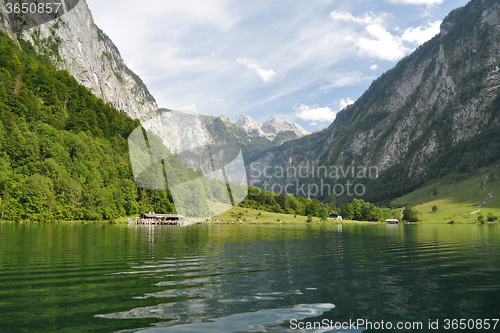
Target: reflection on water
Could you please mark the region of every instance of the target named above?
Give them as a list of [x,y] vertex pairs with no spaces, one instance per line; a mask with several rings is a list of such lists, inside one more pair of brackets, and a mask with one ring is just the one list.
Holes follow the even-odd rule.
[[196,332],[356,332],[343,330],[291,330],[290,320],[298,320],[309,323],[325,320],[337,322],[361,319],[376,321],[423,321],[451,318],[483,319],[497,317],[500,310],[500,227],[496,225],[402,225],[284,226],[194,226],[186,228],[159,226],[45,225],[0,225],[0,332]]
[[140,331],[146,333],[192,332],[221,333],[228,333],[250,331],[275,331],[275,329],[282,329],[280,326],[273,329],[270,325],[283,323],[292,319],[301,320],[307,318],[320,316],[323,312],[334,308],[334,304],[314,304],[312,305],[298,305],[288,309],[280,309],[266,310],[250,313],[241,313],[232,315],[225,317],[215,318],[207,322],[174,326],[163,328],[153,328]]

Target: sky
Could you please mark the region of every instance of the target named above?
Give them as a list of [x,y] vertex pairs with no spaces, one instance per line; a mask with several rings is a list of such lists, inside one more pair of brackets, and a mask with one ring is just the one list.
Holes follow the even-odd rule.
[[141,77],[161,108],[178,109],[188,105],[196,105],[197,113],[215,116],[225,115],[234,122],[244,113],[262,123],[272,116],[293,121],[310,131],[321,125],[327,127],[335,119],[337,112],[357,100],[376,78],[396,65],[398,61],[438,33],[440,24],[449,11],[467,4],[467,0],[324,0],[290,1],[259,0],[251,1],[213,0],[185,0],[181,1],[161,0],[87,0],[95,22],[115,43],[128,67]]

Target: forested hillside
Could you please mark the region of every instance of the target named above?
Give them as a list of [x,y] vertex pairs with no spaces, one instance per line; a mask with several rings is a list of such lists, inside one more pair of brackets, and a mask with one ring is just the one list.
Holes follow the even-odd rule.
[[47,60],[36,54],[31,45],[21,40],[22,50],[6,35],[0,32],[0,220],[18,221],[27,219],[33,221],[68,220],[110,220],[122,216],[135,214],[141,211],[174,212],[174,208],[164,191],[141,190],[136,187],[132,174],[128,154],[127,136],[139,125],[139,121],[131,119],[96,97],[65,71],[57,71]]

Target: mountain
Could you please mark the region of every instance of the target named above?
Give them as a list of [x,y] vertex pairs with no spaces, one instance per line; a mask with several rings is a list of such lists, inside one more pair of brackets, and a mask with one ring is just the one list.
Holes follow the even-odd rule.
[[218,142],[229,142],[238,144],[242,149],[245,159],[250,159],[268,149],[279,146],[288,141],[302,137],[311,133],[292,122],[281,120],[275,117],[271,117],[267,122],[260,124],[244,113],[234,125],[230,119],[224,116],[215,117],[207,116],[200,116],[202,125],[205,131],[207,137],[211,143]]
[[290,131],[296,134],[298,138],[305,136],[310,134],[310,132],[304,129],[298,125],[290,121],[282,120],[276,117],[272,116],[264,123],[261,126],[262,131],[268,135],[274,137],[280,133],[282,133]]
[[[60,18],[30,29],[24,30],[18,34],[19,38],[31,43],[37,52],[49,58],[56,68],[66,70],[82,85],[90,89],[94,95],[110,103],[117,109],[123,111],[131,118],[145,120],[157,114],[158,108],[154,99],[141,79],[126,66],[117,48],[105,33],[100,30],[95,24],[91,13],[85,0],[79,0],[77,5]],[[13,22],[9,22],[9,16],[3,13],[0,28],[12,38],[16,36],[12,29]],[[5,0],[0,0],[0,7],[5,9]]]
[[243,114],[238,120],[235,124],[236,126],[244,131],[251,137],[265,137],[266,133],[261,129],[261,125],[257,123],[254,119],[245,114]]
[[257,123],[254,119],[245,114],[243,114],[238,120],[235,124],[237,127],[245,131],[249,136],[254,137],[265,137],[272,141],[281,133],[289,132],[293,132],[292,138],[300,138],[311,133],[298,125],[290,121],[281,120],[273,116],[269,118],[266,122],[261,124]]
[[[234,143],[240,146],[242,150],[245,159],[252,159],[255,155],[275,146],[277,146],[275,142],[271,141],[264,137],[251,137],[243,130],[239,128],[234,124],[225,116],[216,117],[204,115],[198,115],[208,144],[225,143]],[[168,109],[160,108],[159,111],[160,115],[172,111]],[[188,113],[197,114],[189,111],[181,111],[184,113]],[[152,132],[158,135],[158,133],[152,128]]]
[[[276,135],[257,135],[258,131],[250,131],[251,126],[263,132],[260,127],[251,117],[244,115],[240,118],[236,124],[233,124],[229,118],[223,115],[218,117],[203,115],[198,115],[194,112],[188,111],[179,111],[181,112],[198,116],[208,144],[225,143],[234,143],[241,147],[245,160],[251,160],[257,155],[271,148],[281,145],[285,142],[299,138],[293,131],[287,130],[291,127],[285,127],[286,131],[280,132]],[[172,138],[162,138],[163,133],[169,133],[169,130],[158,131],[151,127],[147,121],[143,126],[161,138],[167,145],[171,143]],[[161,108],[159,110],[160,115],[170,112],[172,110]],[[176,147],[169,147],[170,151],[174,151]],[[164,126],[169,126],[163,121]],[[246,131],[240,127],[246,128]]]
[[322,131],[326,129],[324,126],[320,125],[320,127],[319,125],[313,133],[317,133]]
[[[440,33],[403,59],[392,69],[373,82],[368,90],[353,104],[341,111],[328,129],[271,149],[255,157],[248,169],[248,175],[253,184],[289,186],[302,196],[301,184],[313,184],[313,192],[317,192],[315,186],[325,185],[323,193],[316,193],[318,198],[325,199],[332,193],[339,197],[341,201],[350,201],[355,195],[346,191],[346,181],[360,185],[358,192],[364,192],[363,198],[372,202],[386,202],[410,192],[433,180],[455,172],[461,177],[469,177],[477,168],[497,162],[500,158],[500,55],[500,5],[498,1],[488,0],[472,0],[464,7],[452,11],[443,21]],[[287,168],[294,172],[303,168],[302,174],[290,172],[285,176],[279,173],[266,178],[265,170],[279,170]],[[318,176],[318,166],[327,168],[329,173]],[[373,171],[372,175],[360,171],[369,169]],[[337,192],[332,190],[337,183]]]
[[[88,88],[96,96],[111,104],[117,109],[122,111],[133,119],[139,119],[146,129],[158,134],[162,132],[157,128],[159,124],[147,121],[158,114],[158,108],[156,102],[141,79],[126,66],[117,48],[105,33],[95,25],[91,13],[85,0],[81,0],[77,3],[72,0],[72,8],[60,17],[47,23],[16,33],[18,28],[11,23],[8,15],[3,12],[0,22],[0,29],[7,34],[15,41],[19,38],[32,44],[37,53],[47,58],[56,68],[66,70],[82,85]],[[301,137],[310,133],[298,125],[272,117],[265,124],[258,124],[251,118],[247,116],[242,116],[237,124],[249,135],[244,135],[225,117],[220,118],[228,127],[230,137],[223,137],[231,142],[238,142],[245,146],[252,145],[250,151],[255,152],[264,150],[281,144],[289,140]],[[217,123],[211,132],[220,132],[221,124]],[[0,0],[0,6],[6,1]]]

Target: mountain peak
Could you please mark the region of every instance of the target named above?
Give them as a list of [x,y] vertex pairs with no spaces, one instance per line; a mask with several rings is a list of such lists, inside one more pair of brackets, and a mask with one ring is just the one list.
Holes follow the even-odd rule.
[[295,133],[298,138],[302,137],[311,133],[298,125],[290,121],[282,120],[272,115],[265,123],[259,124],[253,118],[243,113],[235,124],[237,127],[245,131],[249,136],[254,137],[264,137],[270,140],[274,140],[275,137],[280,133],[286,132],[290,131]]
[[223,121],[224,122],[231,122],[231,120],[227,117],[224,115],[219,116],[217,119],[219,119]]
[[265,135],[260,126],[254,119],[249,116],[245,114],[242,114],[241,116],[235,124],[236,126],[244,131],[251,137],[264,137]]
[[283,120],[278,118],[272,115],[266,122],[261,125],[262,131],[267,134],[274,137],[280,133],[289,131],[294,132],[297,136],[299,138],[310,134],[310,132],[304,129],[298,125],[290,121]]
[[326,129],[324,126],[320,125],[320,127],[319,125],[313,133],[317,133],[322,131]]
[[242,114],[239,119],[253,119],[251,117],[246,114]]

